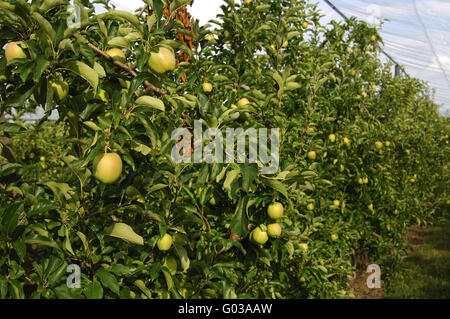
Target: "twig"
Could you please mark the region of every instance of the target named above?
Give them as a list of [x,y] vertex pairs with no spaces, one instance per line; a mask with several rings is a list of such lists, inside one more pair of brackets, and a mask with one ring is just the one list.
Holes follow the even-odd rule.
[[137,15],[137,17],[140,17],[148,7],[148,4],[144,5],[144,6],[139,12]]
[[195,204],[198,210],[200,216],[204,221],[208,228],[209,233],[213,234],[212,233],[211,227],[210,225],[207,218],[204,215],[201,209],[198,204],[197,202],[196,204]]

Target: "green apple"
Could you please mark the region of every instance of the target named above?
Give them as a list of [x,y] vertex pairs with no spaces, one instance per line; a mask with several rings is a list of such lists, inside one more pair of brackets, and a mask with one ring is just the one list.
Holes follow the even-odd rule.
[[268,217],[275,220],[280,218],[284,215],[283,214],[284,209],[282,204],[278,202],[274,202],[268,206],[267,213],[268,213]]
[[11,60],[21,58],[26,58],[26,55],[22,48],[18,45],[22,42],[11,42],[7,44],[5,48],[5,55],[7,63],[9,63]]
[[316,158],[316,152],[314,151],[309,151],[307,155],[308,158],[312,160],[315,160]]
[[314,204],[310,203],[307,205],[307,210],[310,211],[314,210]]
[[206,40],[211,41],[215,40],[214,35],[210,34],[206,35],[205,38]]
[[300,243],[299,246],[300,250],[304,251],[304,252],[308,251],[308,244],[304,243]]
[[174,70],[175,68],[176,63],[174,53],[170,50],[164,47],[160,47],[158,52],[151,52],[151,55],[148,61],[148,64],[151,69],[155,72],[160,74],[165,73],[165,72]]
[[250,103],[248,99],[247,98],[243,98],[239,100],[237,104],[238,107],[243,107],[248,104]]
[[340,201],[338,200],[334,200],[333,202],[333,206],[338,207],[340,206]]
[[113,48],[105,52],[114,59],[120,62],[125,63],[126,59],[124,52],[121,49],[117,48]]
[[268,236],[267,232],[263,231],[259,226],[252,231],[251,236],[252,240],[257,243],[263,245],[268,241]]
[[335,241],[338,240],[339,236],[338,235],[333,233],[332,235],[331,233],[331,240]]
[[157,245],[158,249],[162,251],[166,251],[170,249],[172,245],[173,241],[172,236],[166,233],[164,236],[157,241]]
[[285,43],[282,44],[282,48],[287,48],[289,43],[288,42],[287,40],[283,42]]
[[370,39],[372,40],[370,41],[375,41],[377,39],[376,35],[372,35]]
[[214,196],[212,196],[209,201],[209,204],[213,206],[217,205],[216,204],[216,200]]
[[203,84],[203,90],[205,93],[209,93],[212,92],[213,87],[211,83],[207,82],[206,82],[204,83]]
[[273,223],[275,224],[269,224],[267,227],[267,232],[270,237],[274,238],[278,238],[281,234],[282,231],[281,226],[277,223]]
[[333,143],[336,141],[336,135],[334,134],[330,134],[329,137],[328,136],[330,142]]
[[304,21],[302,24],[303,28],[305,28],[305,30],[308,26],[309,25],[308,22]]
[[350,146],[351,142],[347,137],[344,137],[343,141],[345,146],[348,147]]
[[383,143],[381,141],[377,141],[375,144],[375,146],[377,150],[381,150],[383,147]]
[[57,80],[50,81],[50,84],[56,94],[57,97],[59,101],[63,100],[67,95],[69,90],[69,87],[67,82],[60,79],[55,79]]
[[102,153],[97,155],[93,162],[94,168],[94,176],[102,182],[106,184],[110,184],[115,182],[120,176],[122,171],[122,161],[120,157],[117,153]]

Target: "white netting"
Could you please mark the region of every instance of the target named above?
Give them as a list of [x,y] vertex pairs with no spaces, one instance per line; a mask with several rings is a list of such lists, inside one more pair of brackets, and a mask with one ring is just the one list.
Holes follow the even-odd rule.
[[[329,0],[333,5],[348,17],[353,16],[374,25],[378,25],[381,18],[385,23],[380,31],[384,41],[384,50],[412,76],[428,81],[431,87],[436,89],[435,102],[444,105],[440,113],[450,112],[450,0]],[[195,0],[190,13],[203,24],[212,19],[220,12],[220,7],[224,2],[220,0]],[[342,17],[337,13],[323,0],[315,0],[325,15],[324,19],[325,23],[333,19],[342,21]],[[142,0],[112,0],[118,9],[134,11],[143,5]]]

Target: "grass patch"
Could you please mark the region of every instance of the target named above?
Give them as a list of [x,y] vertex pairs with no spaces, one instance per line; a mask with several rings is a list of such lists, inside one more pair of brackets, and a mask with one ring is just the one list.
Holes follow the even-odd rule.
[[394,275],[391,279],[389,290],[386,295],[386,298],[417,299],[450,299],[450,221],[448,217],[443,223],[433,228],[426,236],[422,244],[417,246],[404,260],[404,267],[401,272]]

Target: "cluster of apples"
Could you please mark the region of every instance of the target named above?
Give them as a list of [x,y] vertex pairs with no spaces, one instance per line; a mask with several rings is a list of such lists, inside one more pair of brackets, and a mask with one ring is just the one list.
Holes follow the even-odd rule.
[[[268,241],[269,237],[276,238],[280,237],[282,230],[280,224],[277,223],[273,223],[266,226],[262,225],[255,227],[250,234],[250,239],[258,244],[264,245]],[[280,219],[283,215],[284,208],[282,204],[278,202],[274,202],[268,206],[267,210],[267,214],[270,219],[275,220]]]
[[[106,184],[114,183],[120,177],[122,170],[122,161],[119,155],[113,152],[114,153],[102,153],[97,156],[93,163],[94,169],[94,176],[102,182]],[[169,49],[164,47],[160,47],[157,52],[152,52],[149,58],[148,63],[149,67],[155,72],[160,74],[171,71],[175,68],[175,54]],[[105,52],[114,59],[122,63],[126,61],[125,53],[120,49],[116,48],[113,48]],[[171,245],[171,237],[167,233],[161,240],[161,247],[169,249]]]
[[[5,56],[7,64],[16,59],[23,59],[27,58],[27,56],[23,48],[22,49],[23,44],[20,40],[19,42],[10,42],[6,45],[5,50]],[[67,95],[69,90],[68,83],[62,79],[62,77],[59,73],[50,79],[50,86],[54,89],[55,95],[59,101],[63,100]]]

